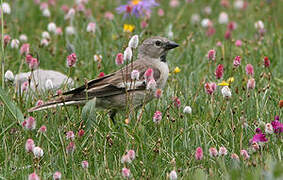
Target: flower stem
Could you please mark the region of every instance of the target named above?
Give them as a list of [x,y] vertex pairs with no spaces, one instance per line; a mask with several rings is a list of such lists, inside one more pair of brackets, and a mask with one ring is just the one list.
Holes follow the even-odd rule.
[[5,63],[4,59],[5,55],[4,52],[5,54],[4,47],[4,17],[2,3],[3,5],[3,0],[1,0],[1,39],[2,37],[1,42],[1,49],[2,53],[1,51],[2,57],[1,63],[2,77],[2,87],[4,90],[5,86],[5,77],[4,72],[5,74],[4,67],[5,69],[4,64],[5,66],[4,62]]

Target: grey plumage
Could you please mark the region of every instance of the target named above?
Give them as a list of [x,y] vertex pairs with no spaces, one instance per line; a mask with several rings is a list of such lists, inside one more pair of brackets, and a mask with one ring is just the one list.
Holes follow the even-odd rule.
[[[34,107],[28,110],[31,112],[45,109],[63,105],[84,104],[91,99],[96,98],[96,106],[100,108],[113,110],[114,112],[125,109],[127,104],[126,94],[132,97],[132,102],[136,108],[144,102],[148,102],[152,99],[153,93],[146,89],[147,86],[145,81],[144,74],[150,67],[153,71],[153,76],[156,82],[156,88],[163,88],[165,85],[168,77],[169,71],[166,61],[166,55],[169,50],[179,46],[177,44],[163,37],[152,37],[145,40],[139,47],[138,57],[136,61],[115,72],[100,78],[89,81],[87,84],[66,92],[61,96],[54,99],[40,106]],[[138,70],[140,74],[139,80],[135,81],[131,80],[131,74],[132,70]]]

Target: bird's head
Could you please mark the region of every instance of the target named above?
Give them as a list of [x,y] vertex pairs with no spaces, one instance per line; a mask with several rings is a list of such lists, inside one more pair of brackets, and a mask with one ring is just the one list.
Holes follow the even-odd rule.
[[173,49],[179,46],[178,44],[172,41],[171,41],[164,37],[160,37],[156,36],[158,37],[152,37],[145,40],[143,42],[139,47],[139,56],[142,57],[147,57],[157,59],[157,58],[161,58],[162,60],[163,56],[165,59],[167,52],[171,49]]

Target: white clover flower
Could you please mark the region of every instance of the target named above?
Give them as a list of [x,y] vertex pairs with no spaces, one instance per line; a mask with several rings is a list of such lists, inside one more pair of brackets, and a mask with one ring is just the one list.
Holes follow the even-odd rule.
[[192,14],[191,18],[191,22],[192,24],[196,24],[200,21],[200,17],[199,14]]
[[201,26],[205,28],[206,28],[212,25],[212,22],[207,18],[203,19],[201,22]]
[[264,29],[264,23],[260,20],[256,22],[255,23],[254,25],[256,29]]
[[27,42],[28,39],[26,35],[25,34],[21,34],[19,37],[19,40],[22,42]]
[[228,98],[230,98],[232,95],[231,91],[228,86],[224,86],[221,90],[221,92],[223,96],[223,97]]
[[95,33],[96,29],[96,23],[92,22],[91,22],[89,23],[88,24],[86,30],[88,32],[90,32]]
[[130,47],[127,47],[125,51],[124,52],[124,59],[125,61],[128,60],[130,61],[132,58],[132,51]]
[[67,35],[71,35],[75,34],[75,30],[73,26],[68,26],[68,28],[67,26],[65,30]]
[[190,114],[192,113],[192,108],[189,106],[185,106],[184,110],[183,108],[183,113]]
[[147,85],[146,89],[149,90],[155,90],[156,89],[156,85],[157,85],[155,80],[153,79],[151,79],[147,84]]
[[140,74],[138,70],[133,70],[131,73],[131,79],[134,80],[139,80],[139,78]]
[[100,60],[102,60],[102,55],[98,54],[100,55],[96,54],[94,56],[94,61],[96,62]]
[[175,170],[172,170],[169,175],[169,179],[172,180],[177,180],[177,174]]
[[41,45],[45,47],[49,45],[49,41],[46,39],[42,39],[40,43]]
[[128,44],[128,47],[133,48],[137,48],[138,47],[139,39],[138,35],[134,35],[130,40]]
[[42,15],[45,17],[50,17],[51,15],[50,10],[47,8],[46,8],[42,10]]
[[274,130],[272,125],[270,124],[272,123],[266,123],[265,126],[265,132],[268,134],[273,134]]
[[237,0],[235,1],[234,2],[234,8],[240,10],[238,9],[243,9],[244,7],[244,1],[242,0]]
[[19,47],[20,42],[19,41],[18,39],[12,39],[11,44],[11,48],[16,49],[20,48]]
[[46,39],[50,39],[50,35],[47,31],[43,31],[45,32],[42,32],[42,38]]
[[38,147],[34,147],[33,149],[33,153],[36,158],[38,158],[42,157],[44,153],[42,149],[41,148],[37,146]]
[[56,33],[56,28],[57,30],[56,24],[54,22],[50,22],[52,23],[49,23],[47,28],[49,32]]
[[3,13],[6,14],[10,14],[11,12],[11,8],[9,4],[5,2],[2,4]]
[[71,8],[71,10],[70,8],[67,14],[66,14],[64,18],[66,19],[64,20],[71,19],[74,17],[75,13],[75,9]]
[[229,18],[227,13],[225,12],[221,12],[218,19],[219,24],[227,24],[229,22]]
[[7,70],[5,74],[5,80],[8,81],[14,81],[14,75],[12,71],[8,70]]

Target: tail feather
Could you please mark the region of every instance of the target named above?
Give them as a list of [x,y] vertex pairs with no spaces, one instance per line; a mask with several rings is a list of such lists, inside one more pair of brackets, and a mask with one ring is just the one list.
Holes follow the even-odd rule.
[[33,112],[42,110],[46,109],[53,108],[66,105],[84,104],[86,102],[82,101],[71,101],[53,100],[55,101],[50,101],[38,106],[33,107],[28,110],[28,112]]

